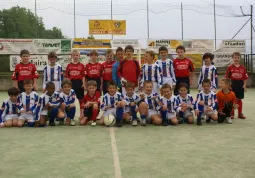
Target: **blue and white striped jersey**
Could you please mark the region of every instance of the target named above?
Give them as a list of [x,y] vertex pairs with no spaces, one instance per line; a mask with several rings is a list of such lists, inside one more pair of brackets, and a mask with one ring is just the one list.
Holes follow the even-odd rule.
[[179,107],[178,110],[180,110],[181,109],[180,104],[184,103],[188,105],[188,107],[192,110],[194,107],[194,100],[192,96],[193,95],[187,94],[185,98],[182,98],[180,95],[176,96],[178,103]]
[[155,110],[159,111],[157,110],[159,110],[159,106],[158,102],[160,101],[160,98],[158,94],[156,93],[152,93],[149,95],[144,94],[145,96],[145,98],[144,99],[140,99],[140,101],[144,102],[148,105],[148,109]]
[[115,108],[115,106],[117,103],[118,102],[124,100],[124,98],[122,94],[118,92],[115,92],[117,93],[113,96],[109,95],[109,93],[105,94],[103,97],[103,101],[101,105],[101,109],[105,111],[107,106],[109,106],[111,108]]
[[58,85],[60,85],[55,87],[61,89],[61,82],[62,82],[64,77],[63,76],[63,71],[62,67],[58,64],[57,64],[53,67],[52,67],[48,65],[44,67],[44,71],[42,72],[44,72],[43,83],[43,88],[47,87],[46,86],[46,83],[50,81],[54,82],[58,82]]
[[52,96],[47,95],[47,93],[44,93],[39,99],[39,101],[36,108],[36,119],[34,120],[38,120],[39,116],[39,113],[42,111],[44,111],[48,109],[45,107],[48,102],[51,107],[59,107],[62,102],[61,98],[60,97],[58,92],[56,92],[51,95]]
[[204,101],[204,106],[209,107],[210,107],[214,110],[218,109],[217,108],[217,98],[216,94],[212,91],[209,91],[211,92],[207,94],[203,91],[201,92],[197,95],[197,98],[194,106],[196,110],[199,110],[201,108],[198,103],[201,101]]
[[141,77],[141,83],[143,86],[143,82],[146,81],[152,81],[157,83],[161,86],[163,83],[162,75],[161,70],[161,68],[156,64],[144,64],[142,68]]
[[124,97],[125,102],[126,100],[126,105],[128,105],[133,102],[137,103],[136,104],[140,101],[140,98],[135,92],[132,96],[132,97],[127,96],[127,93]]
[[76,95],[74,90],[72,88],[70,92],[68,95],[63,92],[62,92],[59,94],[60,98],[62,101],[63,102],[67,105],[65,106],[70,106],[68,105],[73,104],[75,103]]
[[168,110],[166,110],[170,113],[175,113],[177,111],[178,105],[178,101],[177,99],[173,94],[170,99],[168,99],[165,97],[161,97],[160,102],[161,102],[165,105],[163,106],[166,106]]
[[164,78],[172,78],[172,81],[175,86],[176,80],[175,74],[174,72],[173,61],[170,59],[165,60],[167,61],[157,60],[156,63],[161,69],[163,78],[163,84],[165,83]]
[[9,114],[19,114],[20,112],[20,111],[24,110],[22,104],[21,102],[20,104],[19,98],[16,103],[11,103],[13,102],[9,99],[7,100],[5,100],[2,104],[1,108],[0,109],[0,122],[1,124],[4,120],[4,117]]
[[35,113],[35,109],[36,111],[37,104],[39,100],[39,97],[37,93],[33,91],[29,94],[28,96],[25,92],[21,93],[19,97],[20,103],[22,103],[23,107],[27,113],[28,112],[31,111],[34,115]]
[[203,65],[200,71],[200,73],[198,83],[198,88],[201,89],[203,80],[205,79],[209,79],[211,81],[211,85],[213,89],[216,89],[217,87],[217,68],[213,65],[208,66],[208,67],[205,65]]

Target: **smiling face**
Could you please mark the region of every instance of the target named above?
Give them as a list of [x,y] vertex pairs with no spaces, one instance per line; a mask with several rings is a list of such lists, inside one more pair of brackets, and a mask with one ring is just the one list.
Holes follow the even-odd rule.
[[28,92],[28,94],[32,92],[33,88],[33,84],[24,84],[24,88],[26,92],[27,94]]
[[163,88],[162,90],[162,94],[165,98],[170,99],[172,95],[172,90],[169,88]]
[[178,58],[183,59],[184,57],[185,52],[184,51],[183,49],[179,49],[175,52],[177,52]]
[[184,96],[185,98],[188,92],[188,89],[185,87],[181,87],[179,90],[180,96],[184,98]]
[[131,49],[127,49],[125,52],[126,58],[131,59],[132,58],[134,53]]
[[209,93],[211,88],[211,84],[209,83],[204,83],[202,84],[203,90],[205,93]]
[[64,93],[68,95],[70,92],[72,88],[72,86],[68,84],[64,84],[62,88]]
[[94,54],[93,54],[91,56],[90,54],[91,61],[95,63],[96,61],[97,63],[98,55]]
[[28,64],[29,63],[29,59],[30,55],[28,54],[24,54],[21,56],[21,60],[23,64]]
[[117,91],[117,87],[113,85],[109,85],[108,90],[109,95],[113,96],[114,95],[115,95]]
[[234,54],[233,59],[234,64],[239,64],[240,62],[240,56],[236,55],[235,56]]
[[145,93],[149,95],[150,94],[152,93],[153,88],[153,84],[151,83],[145,83],[144,86]]
[[168,56],[168,51],[164,50],[161,50],[160,52],[160,56],[161,60],[166,60]]
[[113,53],[108,53],[110,54],[106,54],[106,62],[108,62],[108,63],[112,62],[113,57]]
[[56,60],[58,60],[54,57],[50,57],[48,60],[50,65],[53,66],[56,64]]
[[118,51],[116,54],[116,56],[118,60],[122,60],[124,57],[124,52],[122,51]]

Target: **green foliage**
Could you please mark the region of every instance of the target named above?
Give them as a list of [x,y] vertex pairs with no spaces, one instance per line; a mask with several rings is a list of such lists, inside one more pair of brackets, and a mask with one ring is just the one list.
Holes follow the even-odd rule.
[[51,39],[64,38],[60,29],[56,27],[51,28],[53,29],[46,30],[43,21],[44,20],[40,17],[35,16],[30,10],[18,6],[8,9],[4,9],[0,11],[0,37],[3,38],[44,38],[48,39],[49,38]]
[[96,38],[92,35],[90,35],[86,38],[89,39],[94,39]]

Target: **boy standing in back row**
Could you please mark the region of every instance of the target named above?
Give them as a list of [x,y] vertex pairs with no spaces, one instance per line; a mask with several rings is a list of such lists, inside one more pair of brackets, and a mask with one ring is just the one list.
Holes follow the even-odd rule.
[[174,61],[174,63],[173,61],[175,73],[176,79],[176,86],[174,91],[174,95],[178,95],[180,93],[178,92],[180,83],[184,83],[188,85],[188,94],[190,91],[190,81],[192,81],[192,73],[194,70],[193,64],[192,61],[184,56],[185,52],[185,47],[183,46],[179,46],[176,48],[176,52],[178,56]]
[[136,88],[138,85],[138,80],[140,76],[140,66],[138,61],[134,59],[133,58],[134,50],[133,46],[129,45],[125,47],[125,52],[126,58],[122,61],[120,63],[118,70],[118,76],[120,77],[122,85],[123,85],[122,90],[122,94],[125,95],[126,93],[125,86],[124,88],[125,83],[130,82],[128,83],[133,83]]

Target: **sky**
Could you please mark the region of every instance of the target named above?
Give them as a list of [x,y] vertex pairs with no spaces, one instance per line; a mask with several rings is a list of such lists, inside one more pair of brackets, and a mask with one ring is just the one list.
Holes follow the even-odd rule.
[[[127,36],[114,36],[113,39],[139,39],[144,47],[148,38],[153,39],[182,39],[181,10],[181,1],[183,5],[183,29],[184,39],[214,39],[214,31],[213,0],[148,0],[149,4],[149,28],[147,26],[147,0],[112,0],[112,9],[113,19],[120,20],[126,20],[127,26]],[[217,45],[223,39],[232,39],[237,32],[250,17],[248,16],[242,17],[240,6],[242,6],[244,14],[250,14],[250,4],[255,4],[255,0],[216,0],[216,13]],[[43,18],[46,28],[51,28],[55,26],[61,29],[64,35],[69,38],[74,38],[74,0],[36,0],[37,15]],[[76,37],[88,37],[88,19],[111,19],[111,0],[75,0]],[[13,6],[20,6],[28,8],[35,13],[35,0],[0,0],[0,9],[9,8]],[[248,44],[250,43],[250,23],[248,23],[234,39],[246,39]],[[95,35],[95,38],[102,39],[111,39],[112,35]],[[149,30],[149,37],[148,34],[148,28]]]

